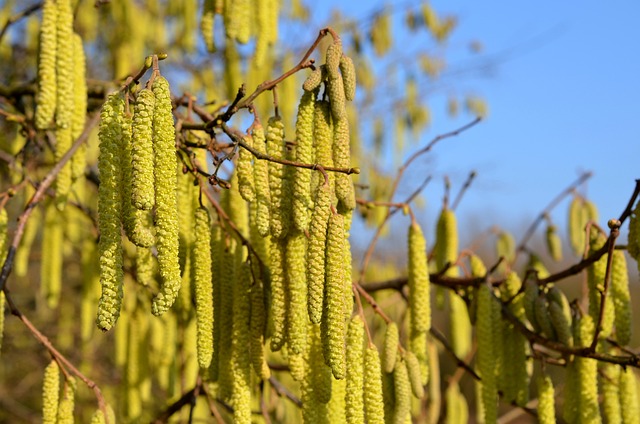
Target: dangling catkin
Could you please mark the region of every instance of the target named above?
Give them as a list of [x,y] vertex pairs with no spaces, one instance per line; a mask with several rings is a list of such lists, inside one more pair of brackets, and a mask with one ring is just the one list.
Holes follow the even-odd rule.
[[152,90],[145,88],[138,92],[134,110],[132,129],[132,144],[131,148],[132,174],[132,180],[126,184],[132,184],[131,195],[131,201],[136,208],[142,210],[151,210],[154,205],[154,172],[153,143],[152,139],[153,135],[153,120],[155,104],[155,97]]
[[[255,198],[255,192],[253,170],[251,162],[252,158],[252,154],[246,149],[238,145],[238,157],[236,165],[236,170],[238,177],[238,187],[240,194],[245,201],[249,202],[253,202]],[[245,135],[242,140],[250,147],[253,147],[253,137],[249,135]]]
[[[328,101],[316,101],[314,111],[314,150],[315,162],[324,167],[330,167],[334,166],[332,149],[333,147],[333,128],[331,120],[330,107]],[[315,172],[312,176],[312,188],[317,186],[323,184],[323,175]],[[335,178],[334,173],[329,172],[328,177],[330,186],[331,198],[334,198],[335,182]]]
[[307,301],[309,319],[314,324],[320,323],[322,315],[322,311],[323,295],[325,283],[325,252],[327,228],[330,213],[331,199],[330,184],[323,184],[318,186],[313,214],[310,226],[308,247],[307,254],[307,274],[308,294]]
[[385,335],[382,359],[382,369],[387,373],[392,373],[395,367],[399,341],[399,332],[397,324],[392,321],[387,324]]
[[562,260],[562,241],[558,235],[556,227],[553,225],[549,225],[546,230],[546,243],[549,254],[554,261],[558,262]]
[[[254,176],[254,181],[257,205],[256,206],[256,223],[259,234],[264,238],[269,234],[270,226],[270,210],[271,204],[269,167],[272,165],[265,160],[261,160],[255,159],[253,168]],[[258,153],[266,154],[266,140],[264,130],[260,122],[255,122],[253,129],[253,147]]]
[[[608,254],[603,256],[587,268],[587,282],[589,294],[589,313],[593,322],[597,322],[599,318],[602,299],[601,293],[604,288]],[[605,297],[605,306],[600,336],[607,337],[611,335],[615,319],[615,314],[612,296]],[[593,227],[590,233],[590,252],[594,252],[603,247],[607,241],[606,235],[600,233]]]
[[347,56],[343,55],[340,59],[340,70],[342,74],[344,85],[345,97],[347,101],[353,101],[355,97],[356,89],[356,72],[354,64],[351,58]]
[[271,350],[275,352],[281,349],[285,341],[286,335],[285,331],[286,323],[287,299],[287,292],[285,288],[285,260],[286,244],[274,238],[271,245],[270,259],[271,293],[271,306],[270,311],[271,315],[270,319],[273,327],[270,344]]
[[355,315],[351,320],[348,327],[347,336],[346,367],[347,368],[346,375],[346,417],[348,423],[364,423],[364,392],[363,394],[364,382],[363,357],[364,351],[364,323],[359,315]]
[[546,375],[540,375],[537,382],[538,390],[538,421],[542,424],[553,424],[556,422],[555,413],[555,409],[554,388],[550,377]]
[[54,117],[56,105],[56,37],[57,9],[55,0],[45,0],[43,4],[43,9],[42,22],[40,30],[40,42],[38,62],[38,90],[36,101],[35,123],[37,129],[45,129],[49,127]]
[[366,348],[364,355],[364,403],[366,422],[370,424],[384,424],[384,406],[382,390],[381,369],[381,365],[379,355],[376,346],[372,345]]
[[570,204],[568,221],[569,239],[572,248],[576,256],[582,256],[585,248],[585,226],[588,219],[586,210],[584,204],[584,200],[578,196],[574,196]]
[[119,190],[121,177],[120,150],[121,126],[119,122],[124,110],[124,101],[119,93],[114,93],[109,96],[101,112],[101,120],[99,129],[100,149],[100,154],[98,158],[98,167],[100,178],[100,184],[98,190],[98,226],[100,234],[99,244],[100,264],[100,281],[102,288],[102,292],[98,306],[97,327],[104,331],[109,330],[115,323],[120,313],[121,302],[123,295],[123,270],[120,222],[122,203]]
[[411,385],[412,393],[417,399],[421,399],[424,395],[424,388],[422,383],[421,370],[420,363],[414,353],[410,351],[406,351],[404,358],[407,368]]
[[426,242],[422,230],[418,224],[414,222],[410,225],[408,238],[409,260],[409,274],[408,281],[410,293],[409,301],[411,312],[411,332],[428,332],[431,326],[430,293],[430,284],[426,250]]
[[405,360],[398,360],[396,362],[393,374],[394,384],[395,402],[394,406],[393,419],[393,424],[404,424],[410,419],[411,405],[411,385]]
[[[281,239],[285,237],[289,229],[291,212],[290,205],[289,181],[287,179],[287,173],[283,165],[273,162],[268,162],[269,176],[269,185],[271,198],[270,219],[270,227],[271,235],[277,239]],[[267,130],[267,153],[271,156],[280,159],[284,158],[286,148],[284,142],[284,124],[280,117],[273,117],[269,119]]]
[[[87,108],[86,62],[82,39],[78,34],[73,33],[73,52],[74,104],[73,109],[71,139],[76,140],[84,130]],[[72,177],[74,181],[84,175],[86,164],[86,157],[87,143],[82,143],[71,159]]]
[[74,424],[74,418],[73,414],[75,401],[75,393],[77,389],[77,383],[74,377],[69,377],[65,383],[63,392],[59,404],[57,414],[57,424]]
[[53,359],[45,369],[43,381],[43,402],[42,400],[43,415],[42,424],[56,424],[58,409],[60,386],[60,371],[58,363]]
[[620,403],[622,407],[622,424],[638,424],[640,421],[640,402],[638,399],[638,383],[632,367],[627,367],[626,371],[623,368],[620,372],[619,388],[620,392]]
[[618,250],[614,250],[611,274],[610,293],[615,311],[615,324],[616,340],[622,345],[628,345],[631,339],[632,331],[632,316],[628,274],[625,255],[623,251]]
[[[296,124],[296,161],[300,163],[311,163],[313,160],[313,138],[314,108],[316,93],[305,91],[299,103]],[[313,202],[311,196],[311,171],[307,169],[296,167],[294,171],[293,190],[293,212],[294,224],[301,231],[306,231],[309,223]]]
[[212,290],[211,249],[210,247],[211,231],[209,223],[209,214],[206,208],[201,207],[195,210],[195,225],[194,229],[195,237],[195,242],[193,245],[193,258],[195,295],[197,328],[197,339],[198,365],[203,369],[209,367],[211,360],[213,348],[213,305]]
[[203,6],[202,14],[200,24],[200,31],[206,46],[209,53],[214,53],[216,49],[215,42],[214,30],[215,22],[215,15],[214,0],[205,0]]
[[[599,407],[598,405],[597,360],[580,356],[576,356],[574,360],[575,364],[576,380],[577,385],[573,388],[579,397],[578,413],[580,422],[589,423],[597,423],[601,422]],[[578,346],[590,346],[595,331],[594,322],[590,315],[585,315],[576,323],[574,338]]]
[[308,92],[315,91],[326,78],[327,74],[326,69],[326,65],[321,65],[313,70],[306,79],[303,84],[303,89]]
[[326,253],[325,282],[325,291],[322,324],[324,330],[323,337],[323,345],[325,349],[325,360],[332,369],[334,377],[339,380],[345,378],[345,344],[346,328],[344,306],[344,293],[345,271],[343,263],[344,253],[344,220],[341,214],[331,214],[328,225]]
[[[335,166],[339,168],[349,168],[351,164],[349,124],[346,118],[339,120],[334,119],[333,160]],[[351,210],[355,208],[355,196],[353,184],[351,176],[344,173],[337,173],[335,177],[335,190],[337,198],[342,204],[342,208],[346,210]]]
[[251,361],[255,372],[258,377],[263,380],[268,380],[271,374],[270,369],[266,361],[264,350],[265,330],[266,324],[264,290],[261,282],[257,281],[251,288],[251,313],[250,317],[251,343],[250,351],[251,355]]
[[250,343],[250,307],[249,288],[252,283],[251,266],[246,262],[241,265],[240,278],[234,282],[233,315],[231,359],[232,391],[232,405],[234,409],[234,423],[247,424],[251,423],[251,375],[250,371],[251,365],[250,353],[248,348]]
[[619,385],[621,368],[618,364],[603,363],[601,367],[600,377],[602,396],[602,412],[606,423],[622,423]]
[[159,269],[162,281],[160,291],[153,300],[152,307],[153,314],[157,316],[167,311],[174,303],[181,285],[180,270],[178,263],[179,240],[178,235],[178,218],[176,194],[176,172],[177,162],[175,152],[175,133],[173,121],[171,100],[168,81],[163,77],[159,75],[154,81],[152,89],[156,99],[154,114],[154,144],[155,164],[154,168],[155,184],[156,216],[156,232]]
[[484,417],[486,423],[492,423],[496,422],[498,401],[495,371],[494,366],[495,352],[493,328],[499,321],[494,318],[494,312],[492,304],[494,301],[490,287],[486,284],[481,284],[477,291],[478,299],[478,310],[476,326],[477,332],[476,336],[478,345],[477,358],[477,368],[482,379],[482,403],[484,407]]
[[303,354],[306,343],[307,315],[305,312],[307,308],[306,259],[307,243],[307,239],[304,233],[296,230],[289,233],[287,239],[285,267],[286,273],[287,291],[289,298],[287,311],[286,330],[289,353],[299,354]]

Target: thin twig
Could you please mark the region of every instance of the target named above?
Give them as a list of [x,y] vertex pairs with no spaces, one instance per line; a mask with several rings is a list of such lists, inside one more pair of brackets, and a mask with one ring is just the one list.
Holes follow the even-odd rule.
[[471,375],[476,381],[481,381],[481,379],[471,366],[467,364],[464,360],[458,357],[455,353],[452,347],[448,342],[443,334],[439,330],[432,326],[429,331],[432,336],[439,341],[447,352],[453,357],[455,362],[457,366],[463,369]]
[[290,391],[272,375],[269,379],[270,383],[276,392],[279,396],[283,396],[290,400],[293,403],[300,408],[302,407],[302,401]]
[[43,2],[38,2],[28,7],[22,11],[8,18],[0,31],[0,43],[11,25],[28,16],[40,9],[43,5]]

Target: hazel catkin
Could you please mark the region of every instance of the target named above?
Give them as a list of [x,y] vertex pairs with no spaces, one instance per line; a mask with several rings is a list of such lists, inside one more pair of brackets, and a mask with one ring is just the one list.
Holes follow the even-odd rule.
[[154,205],[155,196],[154,191],[154,178],[153,127],[153,122],[155,103],[155,97],[152,90],[145,88],[138,92],[134,110],[132,129],[131,162],[132,160],[131,201],[136,208],[142,210],[151,210]]
[[409,301],[411,312],[411,330],[414,332],[428,332],[431,326],[430,293],[430,284],[426,250],[426,242],[422,230],[418,224],[414,222],[410,225],[408,238],[409,262],[409,278],[408,276],[410,295]]
[[309,238],[307,254],[307,275],[308,293],[307,300],[308,306],[307,308],[310,321],[315,324],[320,323],[322,315],[323,294],[325,285],[325,252],[327,228],[330,213],[331,199],[330,184],[323,184],[318,186],[316,196],[315,205],[309,231]]
[[364,358],[364,401],[365,415],[366,419],[369,424],[384,424],[384,406],[382,389],[381,370],[380,358],[376,347],[372,345],[365,349]]
[[382,362],[382,369],[387,373],[393,372],[395,366],[399,341],[399,332],[397,324],[392,321],[387,324],[385,335]]
[[37,129],[45,129],[49,127],[54,117],[56,105],[56,33],[57,9],[55,0],[45,0],[43,3],[43,10],[42,21],[40,31],[40,41],[38,63],[38,92],[36,98],[35,124]]
[[[238,145],[238,157],[236,165],[236,170],[238,177],[238,189],[243,199],[248,202],[253,202],[255,198],[255,191],[253,171],[251,162],[252,158],[252,154],[246,149]],[[250,147],[253,147],[253,138],[249,135],[243,137],[243,141]]]
[[60,387],[60,371],[58,363],[53,359],[45,369],[43,381],[43,398],[42,403],[43,413],[42,424],[56,424],[58,409]]
[[213,310],[211,256],[211,231],[209,223],[209,214],[206,208],[200,207],[195,210],[195,221],[194,225],[195,241],[193,244],[193,257],[195,297],[197,328],[197,343],[198,363],[201,369],[205,369],[209,367],[211,360],[213,348]]
[[352,423],[364,423],[364,373],[363,366],[364,344],[364,323],[359,315],[355,315],[350,321],[347,332],[346,373],[347,386],[346,391],[346,414],[347,422]]
[[[256,195],[256,224],[259,234],[263,237],[268,236],[270,229],[270,208],[271,204],[270,183],[270,173],[269,169],[270,165],[266,160],[260,160],[256,159],[254,162],[253,173],[254,183]],[[252,133],[253,139],[253,146],[256,151],[262,154],[266,154],[266,140],[264,130],[260,122],[255,122]]]
[[[313,135],[315,92],[309,92],[305,91],[299,103],[295,130],[296,132],[296,146],[295,153],[296,161],[302,163],[311,163],[313,159]],[[311,196],[311,171],[307,169],[296,167],[294,171],[292,204],[294,224],[301,231],[306,231],[309,223],[312,208],[313,204]]]

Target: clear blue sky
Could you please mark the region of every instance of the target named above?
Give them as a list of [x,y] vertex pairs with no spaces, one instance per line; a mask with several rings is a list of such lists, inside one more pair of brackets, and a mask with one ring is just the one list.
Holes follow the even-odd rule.
[[[460,82],[461,88],[477,92],[488,101],[490,112],[488,120],[457,139],[441,143],[428,163],[434,168],[434,175],[449,174],[455,187],[460,187],[470,169],[478,170],[479,177],[460,207],[461,220],[467,215],[488,218],[479,220],[483,225],[498,224],[515,231],[532,220],[545,205],[584,170],[593,171],[594,175],[588,184],[588,195],[599,207],[602,225],[609,218],[618,216],[633,190],[635,178],[640,178],[640,136],[638,126],[640,114],[640,56],[638,52],[640,37],[640,2],[629,0],[605,4],[595,1],[575,2],[539,1],[535,2],[438,0],[431,2],[437,12],[458,15],[459,24],[450,42],[449,62],[456,66],[456,52],[473,39],[479,39],[485,47],[481,57],[498,58],[487,76],[466,76]],[[360,16],[385,4],[407,5],[412,2],[341,2],[333,1],[322,2],[321,8],[339,7],[347,16]],[[435,109],[434,123],[426,135],[425,141],[439,133],[447,131],[469,120],[469,116],[453,121]],[[440,182],[426,190],[427,206],[426,218],[431,222],[438,209],[442,191]],[[568,203],[563,203],[552,216],[564,228]],[[317,10],[317,23],[325,24],[324,11]],[[395,25],[400,25],[404,17],[400,13]],[[459,60],[469,60],[466,52]]]

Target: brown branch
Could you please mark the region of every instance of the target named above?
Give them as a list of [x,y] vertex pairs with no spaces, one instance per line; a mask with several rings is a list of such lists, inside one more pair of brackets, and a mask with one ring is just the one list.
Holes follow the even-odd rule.
[[432,326],[429,331],[431,335],[439,341],[447,352],[452,356],[457,366],[463,369],[473,377],[476,381],[481,381],[481,379],[471,366],[467,364],[464,360],[458,357],[455,353],[452,347],[448,342],[443,334],[439,330]]
[[33,209],[43,198],[47,189],[54,181],[58,174],[80,146],[83,143],[87,140],[92,129],[99,122],[100,114],[96,113],[86,124],[83,132],[68,150],[45,177],[42,181],[26,206],[24,210],[18,218],[18,225],[15,231],[14,236],[8,250],[0,275],[0,290],[6,289],[6,282],[13,268],[14,257],[23,235],[25,225],[31,214]]
[[297,406],[297,407],[302,408],[302,401],[297,397],[273,376],[268,379],[270,383],[276,392],[280,396],[284,396]]
[[191,404],[194,400],[197,392],[199,392],[199,385],[201,385],[200,381],[198,385],[198,382],[195,387],[183,394],[180,398],[170,405],[153,420],[153,424],[162,424],[168,422],[169,418],[179,411],[185,406]]

